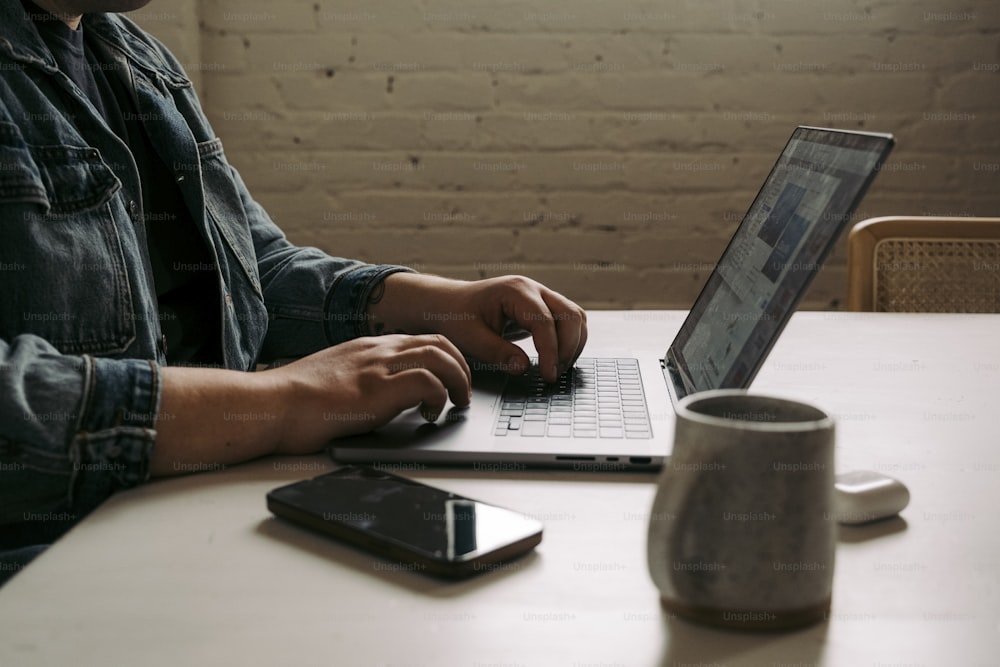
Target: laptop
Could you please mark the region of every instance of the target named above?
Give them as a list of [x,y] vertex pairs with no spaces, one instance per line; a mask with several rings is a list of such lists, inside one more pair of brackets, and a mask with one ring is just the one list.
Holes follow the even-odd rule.
[[[451,408],[435,423],[427,423],[415,409],[406,411],[390,423],[368,434],[334,441],[329,452],[336,461],[363,463],[390,470],[421,470],[427,465],[463,465],[486,471],[515,471],[535,467],[556,467],[592,471],[657,470],[671,451],[674,411],[668,407],[691,393],[714,389],[748,387],[893,146],[893,135],[801,126],[796,128],[662,358],[602,357],[592,351],[552,385],[542,381],[535,368],[523,377],[513,377],[472,361],[473,395],[469,408]],[[629,330],[620,333],[627,345]]]

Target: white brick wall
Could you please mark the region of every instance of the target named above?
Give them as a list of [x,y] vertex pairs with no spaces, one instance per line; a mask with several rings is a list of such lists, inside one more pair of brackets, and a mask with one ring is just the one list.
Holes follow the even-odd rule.
[[[993,0],[620,0],[488,2],[484,0],[284,0],[158,0],[138,13],[141,22],[166,41],[192,69],[211,120],[252,190],[294,241],[366,260],[406,263],[426,271],[467,278],[517,272],[537,277],[589,307],[685,307],[690,304],[794,125],[807,124],[892,131],[899,146],[862,205],[858,218],[886,214],[1000,215],[1000,5]],[[843,241],[807,296],[806,308],[837,308],[844,297]]]

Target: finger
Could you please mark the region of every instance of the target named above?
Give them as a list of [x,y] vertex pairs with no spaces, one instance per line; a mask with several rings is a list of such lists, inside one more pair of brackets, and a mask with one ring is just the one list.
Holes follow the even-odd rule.
[[[445,336],[438,334],[423,334],[421,335],[393,335],[391,341],[398,355],[409,349],[426,345],[435,346],[448,353],[462,369],[471,384],[471,370],[463,353]],[[382,339],[390,339],[388,335]]]
[[588,339],[588,328],[586,311],[581,308],[579,309],[580,319],[580,336],[577,348],[570,363],[574,365],[577,360],[582,354]]
[[560,373],[564,372],[569,369],[582,350],[586,339],[586,327],[585,314],[581,308],[561,295],[550,290],[542,290],[542,298],[552,312],[556,327],[558,346],[558,360]]
[[436,346],[446,352],[459,364],[465,375],[467,382],[471,385],[471,370],[464,355],[451,340],[444,336],[439,334],[428,334],[415,337],[421,340],[429,339],[429,344]]
[[[518,346],[496,336],[495,332],[487,326],[477,329],[467,343],[468,349],[477,370],[500,371],[516,375],[523,374],[530,366],[529,356]],[[529,331],[524,335],[530,335]]]
[[395,401],[397,413],[414,406],[418,406],[423,417],[430,422],[436,421],[446,406],[448,395],[446,388],[435,374],[424,368],[413,368],[390,376],[390,391]]
[[416,369],[423,369],[432,373],[447,390],[447,394],[455,405],[463,407],[469,404],[471,393],[471,376],[464,358],[457,359],[446,350],[430,342],[426,344],[404,350],[395,356],[387,365],[391,373],[398,373]]
[[505,305],[505,313],[507,317],[514,320],[516,324],[530,332],[538,355],[540,373],[547,382],[555,382],[559,375],[558,360],[558,338],[555,319],[549,307],[537,292],[517,291],[511,302]]

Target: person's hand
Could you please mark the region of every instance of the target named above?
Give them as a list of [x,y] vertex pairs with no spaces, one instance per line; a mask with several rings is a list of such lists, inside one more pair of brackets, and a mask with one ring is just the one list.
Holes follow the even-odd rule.
[[[568,369],[581,354],[587,339],[586,316],[582,308],[559,294],[528,278],[516,275],[458,284],[447,309],[442,313],[445,317],[436,322],[436,330],[450,339],[465,353],[479,360],[514,373],[520,373],[527,369],[529,361],[524,351],[510,341],[520,328],[531,336],[538,355],[539,369],[544,379],[551,382]],[[462,314],[473,314],[471,319],[462,319]],[[458,314],[458,318],[447,318],[450,313]]]
[[426,419],[434,420],[444,410],[448,398],[460,408],[470,402],[470,369],[455,346],[441,335],[363,337],[318,352],[284,366],[253,373],[222,369],[174,366],[162,367],[162,393],[156,420],[156,443],[150,458],[150,474],[160,476],[209,469],[272,454],[309,454],[321,450],[331,438],[366,432],[386,423],[404,410],[418,405]]
[[424,418],[434,422],[444,409],[448,398],[458,407],[469,405],[471,393],[470,369],[456,346],[440,335],[387,335],[360,338],[323,350],[289,364],[262,373],[276,384],[275,399],[281,402],[281,438],[276,451],[287,454],[312,452],[331,438],[367,432],[388,422],[402,411],[419,405]]
[[530,334],[537,352],[541,374],[545,380],[552,382],[580,356],[587,339],[586,314],[580,306],[533,280],[520,276],[506,276],[471,282],[451,280],[420,274],[397,273],[387,277],[381,308],[374,316],[399,323],[404,331],[430,331],[444,335],[464,353],[494,367],[518,374],[527,369],[529,361],[523,350],[509,340],[512,332],[522,329]]

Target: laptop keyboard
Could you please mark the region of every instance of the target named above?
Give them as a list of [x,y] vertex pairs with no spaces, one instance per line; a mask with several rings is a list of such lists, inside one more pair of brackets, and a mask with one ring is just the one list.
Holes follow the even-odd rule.
[[503,393],[500,414],[495,425],[494,435],[507,437],[626,438],[647,439],[653,437],[637,359],[580,358],[574,367],[559,377],[557,382],[550,384],[543,380],[536,365],[522,376],[509,378]]

